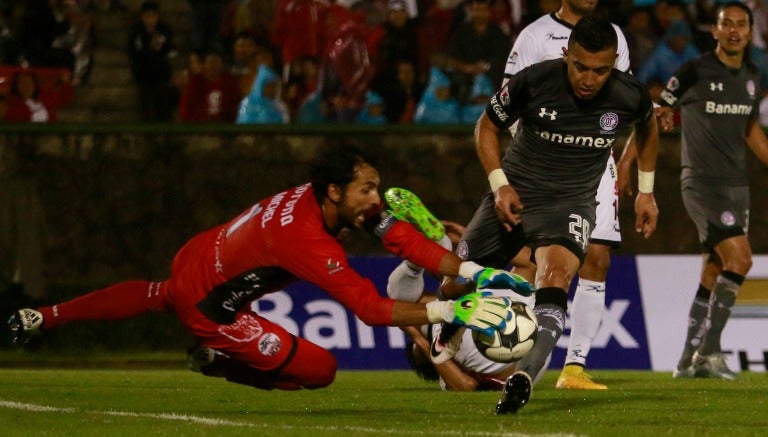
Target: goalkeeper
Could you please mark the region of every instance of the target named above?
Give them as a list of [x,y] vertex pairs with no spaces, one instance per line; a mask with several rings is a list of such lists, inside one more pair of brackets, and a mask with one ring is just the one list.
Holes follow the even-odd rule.
[[13,342],[22,344],[33,335],[71,321],[124,319],[152,311],[174,311],[198,345],[190,350],[190,367],[204,374],[263,389],[293,390],[328,386],[335,378],[337,364],[333,354],[308,340],[294,336],[281,326],[262,317],[252,309],[251,302],[296,280],[303,279],[318,285],[368,324],[402,326],[447,322],[482,331],[490,331],[504,324],[511,317],[504,298],[488,298],[472,293],[456,301],[421,303],[401,302],[379,295],[371,281],[362,277],[349,266],[346,254],[338,240],[347,229],[368,229],[381,239],[385,248],[397,255],[410,260],[435,274],[457,276],[476,282],[479,287],[506,286],[510,275],[463,261],[424,236],[411,225],[384,211],[378,190],[380,179],[373,160],[354,146],[343,146],[327,150],[312,168],[310,182],[263,199],[230,221],[197,235],[184,245],[174,258],[169,279],[159,282],[137,280],[119,283],[54,306],[16,311],[8,320]]

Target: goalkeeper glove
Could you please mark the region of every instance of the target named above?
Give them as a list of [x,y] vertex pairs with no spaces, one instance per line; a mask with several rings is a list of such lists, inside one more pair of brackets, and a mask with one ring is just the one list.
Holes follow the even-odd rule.
[[479,289],[487,288],[494,289],[510,289],[523,296],[531,296],[535,291],[535,287],[519,275],[504,270],[487,267],[483,267],[471,261],[464,261],[459,268],[459,277],[472,280]]
[[523,296],[527,297],[532,295],[535,291],[535,287],[520,275],[503,270],[486,267],[481,271],[476,274],[473,278],[477,288],[506,289],[510,289]]
[[510,299],[503,297],[492,297],[491,292],[477,292],[468,294],[454,301],[434,301],[427,303],[427,312],[430,323],[446,322],[466,327],[492,337],[495,330],[503,330],[507,322],[513,317],[510,308]]

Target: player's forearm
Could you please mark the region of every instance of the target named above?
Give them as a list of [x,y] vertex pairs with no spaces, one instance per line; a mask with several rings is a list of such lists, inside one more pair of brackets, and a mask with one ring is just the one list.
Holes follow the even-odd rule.
[[479,160],[488,176],[493,170],[501,168],[500,145],[498,134],[499,130],[488,118],[484,112],[477,123],[474,131],[476,150]]
[[392,315],[390,325],[395,326],[402,326],[423,325],[429,323],[426,306],[424,303],[416,303],[401,301],[395,301],[391,313]]
[[617,161],[617,166],[623,169],[629,169],[631,165],[637,158],[637,152],[636,137],[634,129],[628,138],[618,162]]
[[636,150],[638,171],[651,172],[655,171],[658,151],[659,135],[658,126],[655,117],[651,117],[648,123],[637,127],[636,132]]
[[463,371],[452,359],[446,362],[434,366],[443,381],[447,390],[453,391],[468,392],[476,391],[479,383],[474,378]]

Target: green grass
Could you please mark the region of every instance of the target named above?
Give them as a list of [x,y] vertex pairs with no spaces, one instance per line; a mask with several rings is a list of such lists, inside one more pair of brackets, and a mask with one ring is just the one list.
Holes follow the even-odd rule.
[[37,369],[0,369],[0,435],[69,436],[145,436],[299,436],[436,435],[459,436],[535,435],[644,436],[748,436],[768,435],[768,373],[743,373],[737,382],[713,380],[672,380],[669,373],[614,371],[593,371],[594,376],[611,387],[605,392],[562,391],[553,388],[557,374],[549,372],[535,388],[531,402],[516,415],[495,416],[492,410],[499,395],[493,392],[467,393],[441,392],[436,384],[422,381],[407,371],[340,371],[333,385],[325,389],[299,392],[261,391],[181,370]]

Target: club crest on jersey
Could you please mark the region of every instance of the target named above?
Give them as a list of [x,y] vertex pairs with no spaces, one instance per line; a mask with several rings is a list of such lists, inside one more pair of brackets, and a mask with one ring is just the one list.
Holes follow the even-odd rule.
[[466,260],[469,254],[469,249],[466,241],[462,240],[463,241],[460,241],[456,251],[457,256],[463,260]]
[[674,76],[672,76],[668,81],[666,86],[669,90],[674,92],[675,91],[679,88],[680,84],[678,79]]
[[733,213],[729,211],[725,211],[721,213],[720,219],[723,225],[727,226],[731,226],[735,225],[736,221],[736,219]]
[[558,111],[553,110],[550,112],[547,111],[547,108],[543,107],[541,107],[538,116],[543,119],[546,115],[552,121],[556,120],[557,112]]
[[499,100],[502,105],[507,106],[510,104],[510,98],[508,89],[505,86],[500,93],[499,96]]
[[272,333],[265,333],[258,341],[259,352],[266,356],[273,356],[280,350],[281,346],[281,340],[276,334]]
[[508,59],[508,64],[515,65],[517,64],[518,57],[518,53],[515,51],[513,51],[510,55]]
[[746,89],[751,98],[755,96],[755,84],[753,80],[748,80],[746,83]]
[[604,133],[612,131],[616,128],[619,122],[619,118],[617,114],[612,112],[601,115],[599,122],[600,126]]

